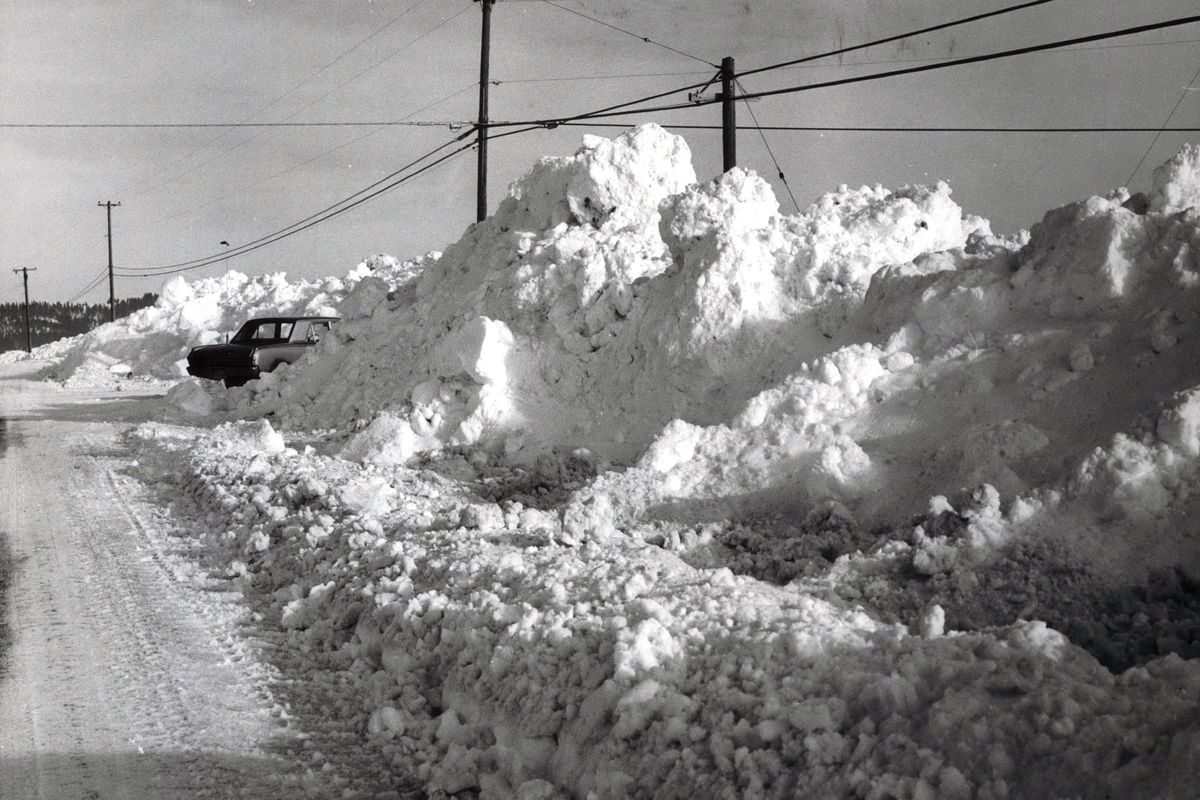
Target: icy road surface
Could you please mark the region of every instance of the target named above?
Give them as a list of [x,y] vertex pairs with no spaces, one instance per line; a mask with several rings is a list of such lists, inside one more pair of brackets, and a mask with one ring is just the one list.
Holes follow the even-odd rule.
[[[160,407],[160,397],[132,392],[95,394],[64,391],[33,380],[30,365],[0,367],[0,640],[0,799],[47,798],[338,797],[349,788],[373,796],[388,796],[397,783],[356,763],[356,735],[319,716],[323,694],[294,680],[273,653],[268,634],[257,635],[237,596],[199,573],[170,534],[170,525],[128,473],[132,461],[121,440],[122,430]],[[271,692],[271,682],[293,689]]]

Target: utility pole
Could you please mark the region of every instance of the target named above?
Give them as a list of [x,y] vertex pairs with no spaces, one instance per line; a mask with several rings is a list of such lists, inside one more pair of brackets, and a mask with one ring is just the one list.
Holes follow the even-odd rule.
[[24,316],[26,332],[27,348],[27,352],[31,352],[31,336],[29,308],[28,273],[32,271],[36,271],[36,268],[23,268],[19,269],[13,269],[13,273],[22,273],[24,280]]
[[491,7],[497,0],[473,0],[481,3],[482,17],[479,93],[479,104],[477,128],[477,149],[478,153],[477,172],[477,221],[483,221],[487,215],[487,164],[489,67]]
[[114,206],[118,207],[122,204],[118,202],[104,201],[106,202],[98,202],[98,206],[106,207],[107,213],[108,266],[108,271],[110,294],[109,305],[110,303],[110,322],[115,320],[115,297],[112,246],[112,236],[111,211]]
[[721,101],[722,115],[723,171],[727,172],[737,165],[736,146],[736,107],[734,57],[726,57],[722,59],[720,72],[722,85]]

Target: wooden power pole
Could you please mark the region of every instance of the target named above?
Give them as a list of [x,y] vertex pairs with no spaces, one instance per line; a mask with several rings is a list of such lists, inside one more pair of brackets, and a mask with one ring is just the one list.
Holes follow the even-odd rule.
[[478,120],[477,125],[477,221],[483,221],[487,215],[487,167],[489,64],[490,42],[490,26],[491,7],[497,0],[474,0],[481,3],[482,15],[482,25],[480,67]]
[[13,273],[22,273],[24,285],[24,319],[26,332],[27,352],[31,352],[31,333],[29,309],[28,273],[37,270],[25,267],[20,269],[13,269]]
[[107,213],[108,266],[108,272],[110,295],[109,303],[110,307],[110,322],[115,320],[115,296],[112,245],[111,211],[113,207],[120,207],[120,202],[114,203],[110,201],[98,202],[98,206],[106,207]]
[[727,172],[737,166],[736,143],[736,110],[734,57],[726,57],[722,59],[720,72],[722,85],[721,101],[722,115],[723,172]]

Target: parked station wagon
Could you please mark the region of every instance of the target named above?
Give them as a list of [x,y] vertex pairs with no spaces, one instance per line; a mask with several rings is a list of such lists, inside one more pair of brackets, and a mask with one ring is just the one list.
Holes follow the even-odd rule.
[[227,343],[196,347],[189,351],[187,372],[191,375],[200,378],[223,381],[226,387],[241,385],[275,369],[279,364],[295,362],[312,346],[328,333],[339,317],[258,317],[247,321]]

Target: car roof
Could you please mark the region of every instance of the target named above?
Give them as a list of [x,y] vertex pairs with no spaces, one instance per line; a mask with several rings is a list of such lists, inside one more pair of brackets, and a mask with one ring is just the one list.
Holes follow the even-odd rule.
[[340,317],[330,316],[318,316],[299,315],[295,316],[283,316],[261,317],[249,319],[243,324],[256,323],[283,322],[316,321],[340,321]]

